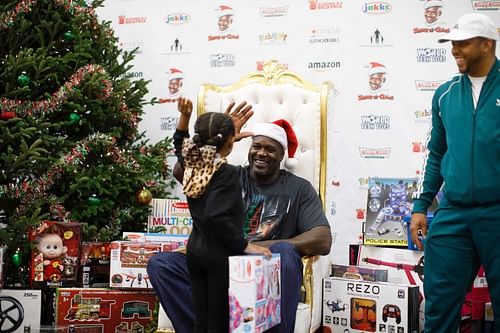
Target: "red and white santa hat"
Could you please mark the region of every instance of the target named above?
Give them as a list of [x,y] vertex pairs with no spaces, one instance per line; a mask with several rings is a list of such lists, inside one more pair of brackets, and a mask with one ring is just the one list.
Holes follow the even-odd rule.
[[233,15],[234,13],[232,8],[226,5],[220,5],[218,9],[217,8],[218,17],[220,17],[228,15]]
[[441,0],[427,0],[424,4],[424,9],[427,9],[433,7],[442,7],[443,5]]
[[183,79],[184,77],[184,75],[182,71],[178,69],[174,68],[170,68],[169,71],[169,80],[179,79]]
[[288,155],[287,159],[285,161],[285,167],[288,169],[292,169],[296,167],[297,161],[294,157],[296,151],[298,147],[298,141],[294,131],[291,124],[284,119],[280,119],[270,123],[258,123],[254,126],[253,133],[254,136],[265,136],[275,140],[280,143],[284,150],[287,151]]
[[385,74],[387,73],[386,68],[384,65],[377,62],[370,62],[370,67],[369,74],[370,76],[374,74]]

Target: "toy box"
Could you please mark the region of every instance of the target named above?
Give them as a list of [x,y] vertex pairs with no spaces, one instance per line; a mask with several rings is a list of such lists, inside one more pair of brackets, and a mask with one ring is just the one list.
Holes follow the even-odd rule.
[[38,227],[29,231],[29,240],[35,242],[36,246],[31,253],[31,282],[34,287],[42,287],[46,285],[51,287],[64,286],[73,286],[77,284],[78,271],[81,247],[81,227],[79,223],[73,222],[59,222],[45,221]]
[[233,256],[229,258],[229,266],[230,282],[229,286],[230,318],[230,332],[234,332],[257,333],[262,332],[280,323],[281,321],[281,295],[280,254],[273,254],[272,258],[268,260],[259,255]]
[[[409,215],[404,218],[404,221],[406,225],[406,229],[408,240],[408,249],[415,250],[419,251],[416,245],[413,241],[411,237],[410,229],[411,223],[411,215]],[[427,230],[428,230],[432,222],[434,214],[432,212],[427,214]],[[418,237],[421,242],[425,245],[425,240],[423,237],[421,229],[419,229],[418,232]]]
[[41,290],[18,290],[0,289],[0,307],[1,313],[0,328],[0,332],[4,332],[17,333],[34,331],[41,326],[41,307],[42,297]]
[[98,288],[59,288],[57,292],[56,311],[56,326],[65,328],[64,332],[106,333],[110,332],[119,333],[141,333],[145,332],[152,319],[157,300],[153,291],[142,290],[140,291],[129,291]]
[[89,288],[87,287],[100,288],[109,287],[110,259],[110,242],[83,242],[80,261],[80,277],[79,281],[83,287]]
[[124,240],[130,241],[141,242],[158,242],[171,243],[172,251],[180,251],[181,249],[186,247],[188,239],[189,239],[189,235],[177,234],[173,235],[169,234],[157,233],[132,232],[131,232],[123,232],[123,236]]
[[148,219],[148,232],[153,233],[160,233],[182,235],[189,235],[192,229],[193,222],[189,210],[187,201],[168,199],[154,199],[151,201],[152,211]]
[[348,332],[353,333],[380,332],[417,333],[419,324],[419,290],[417,286],[390,284],[381,282],[361,281],[330,277],[324,279],[323,294],[323,332]]
[[364,238],[364,244],[369,245],[383,245],[407,247],[407,236],[406,225],[403,221],[404,216],[411,214],[412,201],[411,197],[413,192],[416,188],[417,182],[417,178],[370,178],[368,185],[368,192],[365,229]]
[[152,289],[146,269],[148,261],[152,256],[159,252],[166,252],[173,251],[179,248],[180,244],[176,241],[172,242],[158,242],[148,241],[144,242],[132,241],[115,241],[111,243],[110,262],[110,287],[123,288],[133,288]]
[[352,265],[345,265],[331,264],[331,272],[330,276],[333,277],[358,280],[373,281],[387,282],[388,276],[387,269],[376,269],[363,267]]

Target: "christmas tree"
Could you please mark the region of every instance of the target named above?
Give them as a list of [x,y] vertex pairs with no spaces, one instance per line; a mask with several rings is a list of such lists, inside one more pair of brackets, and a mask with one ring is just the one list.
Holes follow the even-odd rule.
[[109,22],[99,21],[94,9],[102,5],[102,0],[88,4],[83,0],[0,0],[0,245],[6,248],[4,272],[8,272],[4,285],[24,286],[28,275],[30,243],[26,239],[26,230],[37,227],[43,220],[83,222],[84,240],[110,241],[120,238],[122,231],[141,231],[145,228],[151,197],[168,197],[173,182],[165,156],[171,152],[171,140],[167,139],[151,145],[137,129],[145,103],[156,103],[143,99],[147,92],[147,82],[141,79],[132,81],[125,75],[132,67],[134,53],[120,50]]

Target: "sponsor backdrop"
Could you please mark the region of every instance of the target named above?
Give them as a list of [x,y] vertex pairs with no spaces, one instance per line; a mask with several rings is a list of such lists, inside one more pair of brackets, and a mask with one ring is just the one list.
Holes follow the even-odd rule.
[[366,218],[368,180],[374,177],[397,178],[410,178],[418,176],[425,151],[426,134],[430,123],[430,102],[434,90],[457,71],[449,43],[437,44],[438,37],[451,28],[463,13],[479,11],[488,15],[500,26],[500,1],[470,0],[398,0],[376,1],[348,0],[338,1],[288,0],[224,1],[204,0],[107,0],[98,13],[103,20],[110,21],[123,50],[138,49],[129,77],[150,80],[148,98],[156,97],[161,103],[148,107],[140,125],[152,142],[173,134],[178,117],[174,98],[183,95],[195,100],[200,83],[207,82],[223,85],[232,83],[248,72],[258,70],[265,61],[275,59],[315,84],[330,80],[334,85],[335,99],[328,112],[328,128],[327,215],[333,227],[334,242],[331,259],[340,264],[348,264],[348,244],[361,242],[363,223]]

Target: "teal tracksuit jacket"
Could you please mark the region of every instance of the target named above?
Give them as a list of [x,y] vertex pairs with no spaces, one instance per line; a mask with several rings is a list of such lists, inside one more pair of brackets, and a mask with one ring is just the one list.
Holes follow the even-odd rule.
[[413,212],[425,213],[432,202],[434,197],[442,187],[443,193],[451,204],[458,206],[474,206],[500,203],[500,62],[497,58],[482,87],[478,105],[474,110],[470,78],[464,74],[460,74],[439,87],[433,97],[432,104],[432,123],[427,142],[427,153],[425,157],[423,171],[414,195],[414,201]]

